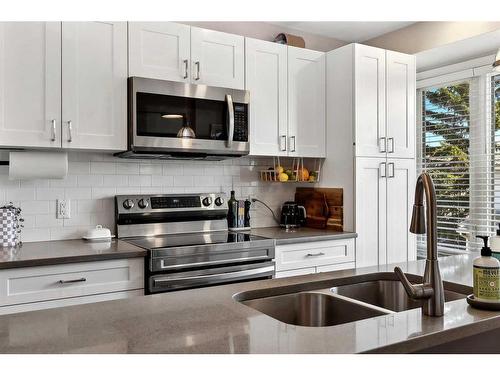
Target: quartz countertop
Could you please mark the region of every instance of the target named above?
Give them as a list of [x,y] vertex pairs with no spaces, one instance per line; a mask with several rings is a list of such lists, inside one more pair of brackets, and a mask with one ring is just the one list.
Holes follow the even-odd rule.
[[142,257],[146,256],[146,250],[119,240],[114,240],[103,242],[93,242],[82,240],[63,240],[61,241],[54,241],[34,242],[24,243],[20,248],[0,248],[0,269],[35,266],[49,265],[90,261],[138,257]]
[[[437,345],[500,328],[500,312],[476,310],[468,306],[464,299],[446,303],[444,317],[428,317],[421,314],[420,308],[329,327],[302,327],[283,323],[242,304],[232,297],[238,293],[269,293],[265,290],[273,287],[273,293],[283,294],[303,290],[314,290],[368,277],[369,273],[380,272],[393,275],[394,264],[375,267],[346,270],[278,279],[241,283],[168,293],[135,297],[126,299],[0,316],[0,353],[349,353],[372,352],[402,353],[422,350]],[[472,285],[472,262],[476,254],[442,257],[440,264],[443,279],[454,284],[462,284],[465,292],[469,293]],[[423,275],[425,260],[398,264],[409,274]]]
[[267,238],[276,239],[276,245],[292,244],[294,243],[307,242],[329,240],[339,239],[356,238],[358,234],[351,232],[340,232],[324,229],[319,229],[303,227],[286,230],[280,227],[265,227],[263,228],[252,228],[250,232],[251,234]]

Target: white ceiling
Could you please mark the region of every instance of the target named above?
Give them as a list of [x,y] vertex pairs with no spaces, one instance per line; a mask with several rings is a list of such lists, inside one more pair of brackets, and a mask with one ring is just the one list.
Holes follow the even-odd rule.
[[269,23],[300,31],[337,39],[347,42],[362,42],[407,26],[416,22],[347,22],[341,21],[337,22],[333,21],[323,22],[270,22]]

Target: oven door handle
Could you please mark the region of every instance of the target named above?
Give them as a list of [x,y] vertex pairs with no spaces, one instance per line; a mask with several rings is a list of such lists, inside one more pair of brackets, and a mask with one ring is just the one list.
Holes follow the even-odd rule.
[[227,148],[232,148],[232,146],[234,135],[234,109],[232,97],[230,94],[226,94],[225,99],[227,103],[228,109],[228,110],[227,133],[228,137],[226,145]]
[[156,284],[167,283],[192,282],[198,280],[203,281],[207,281],[211,279],[224,280],[243,277],[257,276],[261,275],[263,276],[270,275],[274,275],[274,265],[269,265],[269,266],[253,269],[237,271],[233,272],[221,273],[206,275],[191,276],[183,277],[165,277],[157,278],[153,279],[155,286]]

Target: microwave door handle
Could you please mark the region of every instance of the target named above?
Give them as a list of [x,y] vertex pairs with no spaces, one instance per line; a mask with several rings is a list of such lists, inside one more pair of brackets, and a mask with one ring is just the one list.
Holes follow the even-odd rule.
[[234,136],[234,109],[232,97],[229,93],[225,97],[227,103],[228,109],[228,119],[227,123],[228,127],[227,131],[228,137],[226,147],[231,149]]

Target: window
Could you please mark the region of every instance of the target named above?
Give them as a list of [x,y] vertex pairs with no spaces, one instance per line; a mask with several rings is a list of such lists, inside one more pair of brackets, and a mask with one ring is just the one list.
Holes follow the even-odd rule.
[[[493,234],[500,219],[500,75],[494,76],[488,74],[461,81],[426,88],[419,90],[420,111],[417,167],[418,172],[426,171],[432,176],[435,186],[437,198],[438,238],[438,249],[442,255],[476,249],[481,245],[474,237],[479,234]],[[419,254],[425,250],[425,236],[419,236],[418,243]]]

